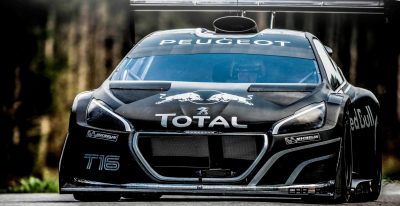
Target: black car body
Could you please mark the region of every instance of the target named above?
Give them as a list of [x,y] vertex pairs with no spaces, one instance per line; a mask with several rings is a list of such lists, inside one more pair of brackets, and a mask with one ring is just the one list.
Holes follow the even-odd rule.
[[322,198],[345,201],[350,197],[362,197],[368,200],[376,199],[380,192],[381,164],[379,126],[379,104],[372,92],[349,84],[320,41],[310,33],[289,30],[269,29],[260,32],[243,34],[214,32],[204,29],[182,29],[156,32],[147,36],[134,47],[100,88],[79,94],[73,103],[68,134],[60,163],[60,193],[73,193],[79,200],[98,200],[102,198],[138,197],[149,196],[156,197],[164,194],[235,195],[300,197],[305,199]]

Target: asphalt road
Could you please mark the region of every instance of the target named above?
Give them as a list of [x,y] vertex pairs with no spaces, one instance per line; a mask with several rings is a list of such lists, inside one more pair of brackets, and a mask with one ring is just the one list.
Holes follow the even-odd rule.
[[[162,206],[179,206],[188,205],[207,206],[211,205],[213,206],[217,205],[228,206],[240,206],[249,205],[254,206],[258,205],[267,206],[292,206],[302,204],[302,201],[297,199],[258,198],[230,197],[212,197],[182,196],[164,196],[159,200],[150,202],[136,201],[128,199],[122,199],[121,201],[112,203],[106,202],[94,202],[92,203],[75,201],[72,195],[46,194],[0,194],[0,205],[15,206],[19,205],[24,206],[90,206],[114,205],[129,206],[135,205],[136,206],[147,206],[151,205]],[[376,206],[374,205],[385,206],[400,206],[400,184],[389,183],[385,183],[381,194],[378,200],[374,202],[360,203],[347,203],[342,205]],[[311,204],[315,206],[318,204]]]

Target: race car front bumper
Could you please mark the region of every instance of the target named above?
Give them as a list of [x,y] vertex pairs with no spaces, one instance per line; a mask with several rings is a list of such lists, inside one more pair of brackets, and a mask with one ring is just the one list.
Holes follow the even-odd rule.
[[[304,137],[318,133],[318,139],[314,141],[288,144],[287,139],[293,140],[293,134],[269,136],[265,134],[248,134],[253,138],[264,139],[261,149],[254,160],[244,172],[234,177],[218,177],[190,178],[187,182],[187,178],[161,178],[151,171],[151,165],[147,165],[136,148],[138,139],[138,132],[117,132],[95,128],[85,125],[71,124],[60,164],[60,193],[101,192],[126,194],[135,193],[182,194],[214,195],[274,196],[291,197],[316,196],[333,197],[335,189],[334,179],[336,172],[336,165],[341,137],[338,136],[334,125],[328,126],[315,131],[299,133],[295,136]],[[241,138],[247,134],[240,133]],[[228,135],[223,133],[216,136]]]

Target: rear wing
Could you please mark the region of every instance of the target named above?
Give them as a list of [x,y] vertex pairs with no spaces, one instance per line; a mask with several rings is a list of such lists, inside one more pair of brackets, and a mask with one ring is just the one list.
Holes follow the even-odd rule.
[[289,12],[312,13],[354,13],[377,14],[384,14],[387,6],[391,2],[399,2],[399,0],[321,0],[130,0],[131,10],[136,11],[237,11],[260,12]]

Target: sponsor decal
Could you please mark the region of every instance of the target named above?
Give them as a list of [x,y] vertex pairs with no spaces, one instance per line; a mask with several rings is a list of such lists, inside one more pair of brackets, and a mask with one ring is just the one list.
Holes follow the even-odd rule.
[[160,97],[161,101],[158,101],[154,104],[163,104],[165,103],[177,101],[182,102],[190,102],[196,104],[214,104],[222,102],[227,103],[232,101],[251,106],[254,104],[251,101],[253,97],[253,95],[247,95],[247,97],[244,97],[236,95],[210,90],[199,90],[201,91],[197,91],[167,96],[167,94],[160,94]]
[[101,132],[90,130],[88,130],[86,137],[96,139],[104,140],[108,141],[117,142],[118,138],[118,135],[116,134],[107,133]]
[[316,141],[320,141],[320,137],[319,134],[310,134],[312,135],[300,136],[290,137],[286,137],[285,140],[286,144],[294,144],[308,142]]
[[159,101],[155,103],[157,104],[161,104],[170,102],[174,101],[185,102],[190,102],[194,103],[197,101],[203,101],[203,100],[200,96],[200,95],[193,92],[188,92],[190,93],[176,94],[178,95],[168,96],[165,94],[160,94],[160,99],[162,99],[162,101]]
[[[217,126],[222,126],[225,128],[247,128],[248,126],[244,124],[239,124],[238,121],[237,117],[231,117],[230,121],[226,120],[223,116],[218,116],[212,119],[211,118],[210,116],[195,116],[191,117],[187,116],[176,116],[176,113],[170,113],[168,114],[155,114],[156,117],[161,117],[161,126],[167,128],[169,127],[168,123],[170,119],[171,121],[173,126],[180,128],[183,128],[188,127],[192,124],[193,120],[197,120],[197,126],[200,128],[213,128]],[[208,125],[204,125],[206,120],[210,120],[210,123]]]
[[85,159],[89,160],[87,161],[86,170],[91,170],[92,168],[99,171],[105,170],[108,171],[118,171],[120,167],[120,163],[119,162],[120,156],[116,155],[108,155],[90,154],[84,154],[84,159]]
[[198,130],[200,131],[192,130],[185,130],[184,133],[189,134],[202,135],[215,134],[218,132],[214,131],[208,131]]
[[197,109],[197,113],[198,111],[197,115],[208,115],[208,108],[206,107],[201,107]]
[[374,118],[374,116],[370,108],[370,106],[365,106],[364,109],[358,108],[353,108],[354,116],[350,118],[350,126],[352,131],[366,128],[375,127],[376,123],[376,121]]
[[[307,194],[309,193],[309,189],[307,188],[289,188],[288,193],[291,194]],[[317,187],[316,189],[318,189]]]
[[225,102],[236,101],[236,102],[252,106],[254,104],[249,101],[252,100],[253,95],[248,95],[247,98],[235,95],[224,93],[219,93],[221,94],[216,94],[207,99],[207,101],[215,102],[216,103],[221,102]]
[[251,39],[237,39],[225,38],[221,38],[219,39],[187,39],[175,40],[171,39],[161,40],[159,44],[160,46],[165,45],[208,45],[212,44],[221,45],[252,45],[269,46],[273,45],[274,46],[279,46],[283,47],[292,42],[287,41],[283,41],[281,40],[275,41],[263,39],[259,39],[255,40]]

